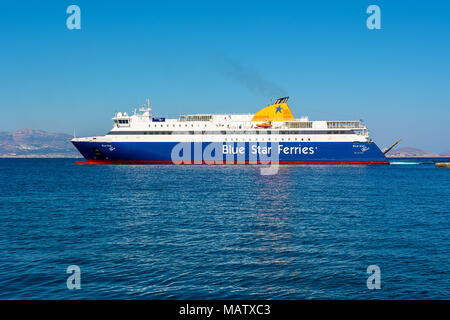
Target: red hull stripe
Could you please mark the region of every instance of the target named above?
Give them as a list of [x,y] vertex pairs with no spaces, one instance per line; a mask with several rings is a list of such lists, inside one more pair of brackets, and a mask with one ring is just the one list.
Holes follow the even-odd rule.
[[[75,162],[75,164],[105,165],[116,164],[125,164],[129,165],[144,164],[175,164],[170,160],[87,160],[87,162],[81,161]],[[315,165],[358,165],[389,164],[389,161],[279,161],[279,164],[292,164]],[[224,163],[212,161],[195,161],[188,163],[182,163],[185,164],[222,164],[271,164],[267,162],[261,162],[259,161],[256,163],[253,161],[236,161],[228,163]]]

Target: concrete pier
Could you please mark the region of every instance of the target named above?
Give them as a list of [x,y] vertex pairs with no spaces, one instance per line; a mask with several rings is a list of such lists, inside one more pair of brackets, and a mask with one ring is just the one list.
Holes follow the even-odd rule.
[[436,168],[450,168],[450,162],[444,162],[440,163],[437,163],[435,164]]

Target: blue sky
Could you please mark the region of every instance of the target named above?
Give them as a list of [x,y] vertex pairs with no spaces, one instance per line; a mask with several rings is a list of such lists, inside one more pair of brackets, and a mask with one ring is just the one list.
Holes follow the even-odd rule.
[[[111,118],[116,111],[131,111],[150,97],[155,115],[175,117],[188,113],[253,113],[278,96],[289,95],[291,109],[296,117],[306,115],[315,120],[365,120],[374,139],[381,148],[400,138],[404,139],[403,146],[413,146],[436,152],[450,150],[450,5],[448,1],[163,1],[74,1],[2,1],[0,12],[0,131],[8,131],[26,127],[54,132],[72,133],[75,127],[79,136],[106,133],[112,126]],[[81,30],[67,30],[66,25],[66,7],[76,3],[81,9]],[[376,3],[381,9],[381,30],[369,30],[366,26],[366,7]]]

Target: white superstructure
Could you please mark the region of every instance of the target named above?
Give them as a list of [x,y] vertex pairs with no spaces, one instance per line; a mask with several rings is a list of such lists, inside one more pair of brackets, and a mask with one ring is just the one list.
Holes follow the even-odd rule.
[[[81,142],[129,142],[133,141],[162,142],[279,142],[285,141],[290,142],[370,142],[369,134],[365,124],[360,121],[310,121],[307,117],[283,119],[266,119],[262,121],[254,120],[258,114],[202,114],[182,115],[177,119],[153,118],[151,114],[150,100],[148,100],[147,106],[140,109],[139,113],[135,111],[131,116],[126,113],[118,112],[112,119],[114,123],[113,127],[107,135],[81,138],[76,138],[72,141]],[[260,111],[277,106],[290,112],[286,103],[287,98],[282,98]]]

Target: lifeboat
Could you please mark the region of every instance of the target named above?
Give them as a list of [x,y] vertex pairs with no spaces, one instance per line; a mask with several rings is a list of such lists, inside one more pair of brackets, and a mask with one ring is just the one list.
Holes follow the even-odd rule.
[[271,128],[272,126],[271,122],[263,122],[265,123],[256,124],[256,127],[259,128]]

